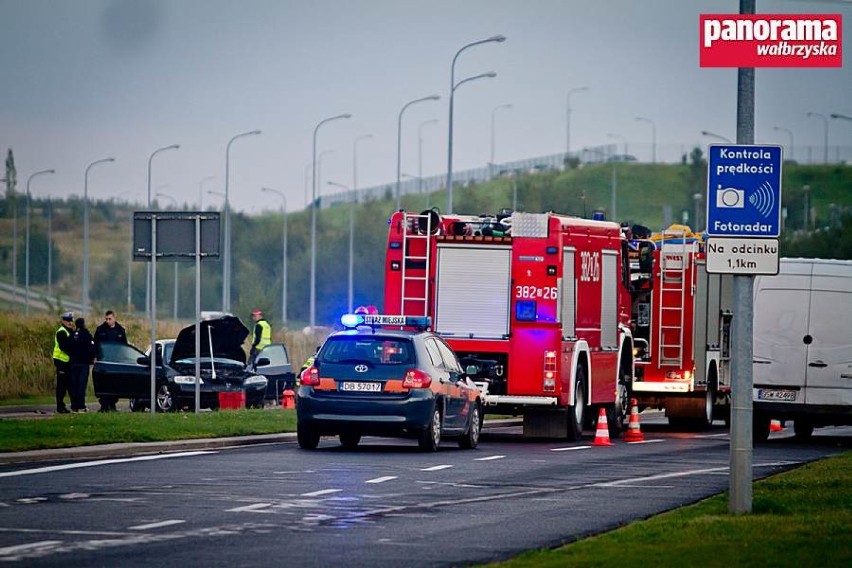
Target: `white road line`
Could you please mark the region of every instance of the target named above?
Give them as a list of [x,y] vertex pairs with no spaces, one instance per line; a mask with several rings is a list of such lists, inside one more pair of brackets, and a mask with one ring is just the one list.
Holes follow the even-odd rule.
[[301,494],[300,496],[305,497],[315,497],[330,494],[337,493],[342,491],[342,489],[323,489],[325,490],[320,490]]
[[653,439],[649,440],[645,440],[632,442],[625,442],[628,444],[642,444],[655,443],[662,442],[665,440],[661,439]]
[[473,460],[475,461],[488,461],[502,459],[506,457],[505,455],[494,455],[485,457],[481,458],[477,458]]
[[437,465],[435,466],[429,467],[421,469],[421,471],[428,472],[435,471],[439,471],[445,469],[454,467],[451,465]]
[[397,479],[397,476],[382,476],[384,477],[373,478],[375,479],[368,480],[364,483],[370,483],[372,484],[381,483],[392,480]]
[[229,509],[225,512],[254,512],[271,507],[273,503],[255,503],[255,504]]
[[581,445],[583,446],[564,447],[556,448],[551,448],[550,452],[551,451],[557,452],[566,451],[581,450],[585,449],[589,449],[593,446],[585,445]]
[[128,527],[128,530],[145,530],[164,527],[179,524],[185,523],[185,520],[167,520],[158,522]]
[[143,456],[128,458],[121,458],[66,464],[14,471],[4,472],[0,473],[0,478],[37,474],[74,469],[133,462],[185,457],[217,453],[214,451],[209,451],[203,450],[199,451],[183,452]]
[[6,556],[28,551],[32,549],[36,549],[46,547],[51,547],[62,543],[64,541],[39,541],[36,542],[0,548],[0,556]]

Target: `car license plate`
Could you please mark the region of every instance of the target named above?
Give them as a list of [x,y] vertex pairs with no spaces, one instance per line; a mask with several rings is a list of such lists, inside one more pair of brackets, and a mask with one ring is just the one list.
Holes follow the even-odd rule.
[[757,398],[759,400],[795,402],[797,397],[797,391],[793,390],[771,389],[758,389]]
[[366,382],[360,381],[356,382],[352,381],[347,381],[342,383],[341,390],[351,392],[381,392],[383,386],[378,382]]

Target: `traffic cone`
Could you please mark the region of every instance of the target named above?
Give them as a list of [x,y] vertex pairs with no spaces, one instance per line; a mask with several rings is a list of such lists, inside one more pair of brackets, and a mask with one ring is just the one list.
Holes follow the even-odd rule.
[[295,409],[295,393],[292,389],[288,389],[283,391],[282,396],[282,409]]
[[631,401],[631,410],[627,432],[626,430],[623,438],[625,442],[635,442],[644,441],[644,436],[640,429],[640,424],[638,408],[636,399],[634,397]]
[[781,431],[783,430],[783,426],[782,426],[780,421],[778,420],[771,420],[770,423],[770,432],[776,432]]
[[614,445],[610,440],[606,412],[604,408],[601,407],[597,424],[596,434],[593,443],[594,446],[610,446]]

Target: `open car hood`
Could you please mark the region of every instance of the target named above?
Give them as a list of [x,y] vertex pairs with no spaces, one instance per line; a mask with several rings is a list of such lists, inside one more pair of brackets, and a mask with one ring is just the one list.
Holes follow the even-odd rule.
[[[246,355],[242,346],[250,332],[237,316],[226,315],[215,318],[200,321],[201,340],[200,345],[200,356],[205,359],[210,357],[211,339],[212,341],[213,357],[227,358],[246,364]],[[195,331],[196,327],[194,324],[182,329],[178,335],[170,359],[170,366],[182,359],[195,358]]]

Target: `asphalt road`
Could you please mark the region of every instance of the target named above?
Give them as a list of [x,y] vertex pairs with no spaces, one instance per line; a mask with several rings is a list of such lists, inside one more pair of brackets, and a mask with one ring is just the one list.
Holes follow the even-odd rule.
[[[728,488],[729,433],[720,426],[706,433],[677,433],[654,423],[643,424],[646,442],[599,447],[584,443],[521,440],[518,427],[490,429],[477,450],[463,450],[448,442],[435,455],[419,452],[415,441],[367,438],[356,451],[344,451],[334,439],[324,438],[318,451],[301,451],[293,441],[238,447],[83,460],[0,465],[0,560],[25,565],[220,566],[331,566],[449,566],[506,558],[526,550],[560,544],[716,494]],[[757,479],[852,447],[852,428],[820,429],[809,444],[795,442],[788,431],[773,434],[769,443],[754,448],[754,474]]]

